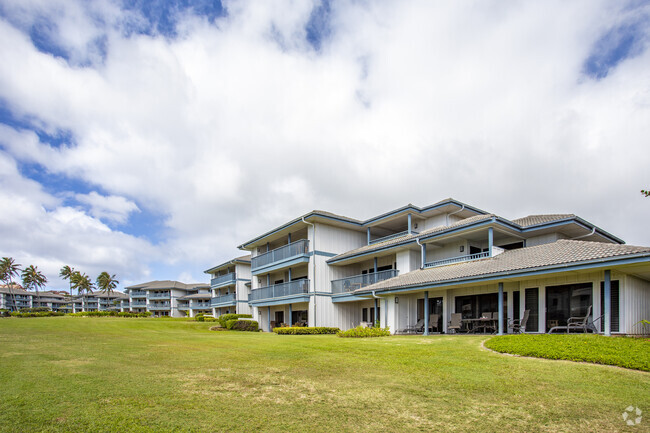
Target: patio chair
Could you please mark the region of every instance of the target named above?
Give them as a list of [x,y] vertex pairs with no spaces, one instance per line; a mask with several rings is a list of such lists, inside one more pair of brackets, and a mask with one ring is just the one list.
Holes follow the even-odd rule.
[[439,314],[431,314],[429,317],[429,329],[432,333],[434,329],[438,332],[439,332],[439,326],[438,324],[440,316]]
[[556,326],[549,329],[548,333],[550,334],[556,331],[561,330],[566,330],[567,335],[572,330],[580,330],[585,333],[591,330],[592,332],[596,329],[593,323],[589,323],[589,319],[591,314],[592,306],[590,305],[585,316],[583,317],[570,317],[567,321],[567,326]]
[[508,328],[513,333],[525,333],[526,326],[529,316],[530,310],[525,310],[522,319],[514,319],[509,321]]
[[398,331],[400,333],[412,333],[423,332],[424,328],[424,319],[419,319],[414,326],[407,326],[407,327],[403,329]]
[[456,333],[461,331],[462,325],[462,313],[455,313],[451,314],[451,320],[449,321],[448,328],[447,327],[449,333],[453,330]]

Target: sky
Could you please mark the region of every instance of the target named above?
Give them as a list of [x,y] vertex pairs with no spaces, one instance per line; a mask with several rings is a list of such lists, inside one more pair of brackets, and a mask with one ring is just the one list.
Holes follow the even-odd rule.
[[35,265],[49,278],[48,288],[65,289],[69,285],[57,276],[64,264],[95,277],[103,270],[116,275],[121,287],[152,280],[209,282],[204,270],[242,254],[237,245],[316,208],[363,220],[409,203],[425,206],[450,197],[509,219],[543,213],[574,213],[634,245],[650,246],[650,201],[638,191],[650,188],[650,2],[644,1],[333,1],[217,1],[1,0],[0,11],[0,256],[14,257],[22,266]]

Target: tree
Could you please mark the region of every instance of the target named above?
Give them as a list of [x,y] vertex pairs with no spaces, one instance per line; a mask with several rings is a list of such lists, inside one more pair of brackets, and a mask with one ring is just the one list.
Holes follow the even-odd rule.
[[71,279],[74,288],[78,291],[78,295],[82,295],[82,311],[86,303],[84,295],[86,293],[93,293],[94,286],[89,276],[85,274],[80,273],[79,271],[75,271],[72,276]]
[[646,197],[650,197],[650,190],[641,190],[641,193]]
[[47,278],[38,270],[36,266],[30,265],[22,271],[22,276],[23,286],[26,291],[35,287],[39,306],[40,308],[40,299],[39,288],[42,288],[47,282]]
[[97,288],[104,294],[110,296],[119,283],[119,281],[115,279],[116,275],[114,273],[111,277],[108,272],[104,272],[99,273],[101,274],[96,278]]
[[61,277],[65,280],[69,280],[70,294],[71,297],[72,295],[72,277],[75,272],[74,268],[71,267],[67,265],[66,265],[61,268],[59,275]]
[[4,282],[7,287],[12,298],[14,310],[18,310],[17,309],[16,299],[12,289],[13,283],[13,278],[19,274],[20,266],[22,265],[15,263],[14,259],[10,257],[3,257],[0,263],[0,279]]

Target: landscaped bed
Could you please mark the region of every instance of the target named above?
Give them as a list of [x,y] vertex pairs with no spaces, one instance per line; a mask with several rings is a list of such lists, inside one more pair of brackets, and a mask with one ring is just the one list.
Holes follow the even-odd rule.
[[645,410],[650,407],[650,373],[581,363],[556,363],[538,359],[506,356],[481,349],[485,336],[396,336],[372,338],[339,338],[333,335],[296,335],[289,337],[263,332],[210,332],[211,323],[174,319],[143,319],[127,320],[108,317],[95,320],[65,317],[22,319],[10,318],[0,319],[0,414],[0,432],[132,432],[299,431],[322,432],[357,431],[526,432],[647,431],[646,418],[637,426],[628,428],[620,415],[631,405]]
[[650,339],[646,338],[620,337],[606,337],[598,335],[550,335],[546,334],[538,335],[524,334],[522,335],[507,335],[494,337],[484,343],[485,347],[498,352],[541,358],[595,363],[616,366],[645,371],[650,371]]

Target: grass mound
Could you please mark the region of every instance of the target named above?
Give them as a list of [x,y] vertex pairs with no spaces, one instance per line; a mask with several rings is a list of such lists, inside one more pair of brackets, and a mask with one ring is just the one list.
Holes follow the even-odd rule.
[[650,339],[644,338],[608,337],[597,335],[517,335],[497,336],[485,342],[485,347],[498,352],[550,359],[577,361],[609,365],[644,371],[650,371]]

